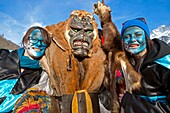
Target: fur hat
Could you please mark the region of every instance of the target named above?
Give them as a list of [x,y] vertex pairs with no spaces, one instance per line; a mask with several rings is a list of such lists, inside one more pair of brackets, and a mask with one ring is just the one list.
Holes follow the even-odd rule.
[[122,25],[121,36],[122,36],[126,28],[134,26],[141,27],[139,28],[143,29],[148,37],[149,39],[150,35],[150,32],[148,27],[144,18],[137,18],[135,19],[129,20],[123,23]]

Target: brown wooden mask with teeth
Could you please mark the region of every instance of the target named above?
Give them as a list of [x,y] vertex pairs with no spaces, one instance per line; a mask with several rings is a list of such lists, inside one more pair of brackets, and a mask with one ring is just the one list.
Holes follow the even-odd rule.
[[82,13],[85,15],[78,15],[81,14],[76,11],[73,11],[71,14],[72,20],[71,18],[70,25],[68,27],[69,31],[68,33],[69,39],[68,41],[70,45],[73,50],[73,54],[78,57],[87,57],[90,49],[91,49],[93,41],[95,34],[94,32],[97,32],[94,30],[94,26],[93,23],[94,19],[92,15],[91,14],[86,12],[87,13]]

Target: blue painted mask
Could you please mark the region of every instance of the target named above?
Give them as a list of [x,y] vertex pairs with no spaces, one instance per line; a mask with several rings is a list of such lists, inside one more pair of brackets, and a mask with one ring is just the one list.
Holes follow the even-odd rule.
[[36,29],[32,31],[30,35],[30,38],[27,42],[26,48],[27,48],[28,53],[31,57],[36,58],[42,57],[45,52],[47,46],[44,42],[42,34],[40,30],[38,29]]
[[146,38],[144,30],[139,27],[135,26],[131,27],[130,27],[126,29],[125,30],[123,34],[123,38],[124,46],[125,50],[133,54],[137,54],[143,51],[146,47]]

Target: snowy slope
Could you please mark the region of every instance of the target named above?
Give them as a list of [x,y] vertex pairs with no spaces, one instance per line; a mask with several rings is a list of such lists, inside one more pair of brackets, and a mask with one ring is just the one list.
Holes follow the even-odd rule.
[[170,45],[170,26],[162,25],[158,27],[158,28],[151,31],[151,39],[156,38],[157,38],[164,41],[169,45]]

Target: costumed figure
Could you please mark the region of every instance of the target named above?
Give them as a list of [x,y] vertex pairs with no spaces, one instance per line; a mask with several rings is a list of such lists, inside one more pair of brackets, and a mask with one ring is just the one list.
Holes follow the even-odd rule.
[[[150,34],[149,29],[146,22],[144,18],[137,18],[135,19],[129,20],[122,24],[121,37],[123,44],[123,48],[129,60],[129,61],[134,68],[142,77],[141,82],[141,86],[140,90],[133,90],[131,93],[127,91],[124,95],[122,99],[121,105],[124,109],[124,113],[170,113],[169,101],[170,97],[167,96],[170,95],[170,62],[170,47],[164,42],[157,39],[150,39]],[[126,75],[127,73],[125,69],[125,66],[121,66],[125,77],[125,82],[126,80]]]
[[105,69],[105,60],[106,56],[101,47],[101,42],[98,36],[98,31],[97,24],[92,14],[83,10],[74,10],[71,14],[69,19],[63,22],[56,24],[47,26],[46,29],[51,33],[52,37],[52,41],[50,47],[46,51],[46,57],[47,63],[43,65],[48,71],[51,83],[51,87],[53,88],[54,92],[53,96],[56,96],[60,109],[60,113],[100,113],[99,107],[98,94],[99,91],[104,79]]
[[[46,49],[50,44],[49,35],[46,30],[40,27],[31,27],[27,32],[23,38],[22,45],[23,43],[23,48],[19,48],[18,50],[8,51],[10,50],[0,49],[0,84],[0,112],[4,112],[3,113],[12,111],[17,100],[26,92],[28,88],[32,87],[39,83],[43,78],[47,78],[45,82],[49,82],[47,73],[44,71],[40,65],[39,61],[44,54]],[[42,90],[46,90],[48,93],[52,93],[50,89],[51,88],[46,85],[45,84]]]
[[[111,10],[110,7],[109,7],[104,4],[104,0],[102,0],[102,4],[101,1],[94,5],[94,13],[98,15],[99,19],[100,20],[103,33],[104,40],[103,47],[104,50],[107,55],[107,61],[108,61],[107,65],[108,65],[107,69],[109,73],[107,75],[106,73],[106,78],[104,83],[106,88],[111,94],[109,94],[111,99],[111,109],[111,113],[119,113],[120,111],[120,104],[118,96],[119,94],[124,93],[125,90],[128,90],[130,93],[131,91],[140,89],[140,85],[141,75],[134,70],[134,69],[128,60],[124,51],[121,45],[121,41],[120,34],[116,27],[111,18],[111,13],[110,15]],[[126,77],[126,84],[123,82],[125,81],[123,76],[121,68],[122,66],[126,67],[123,69],[127,72]]]

